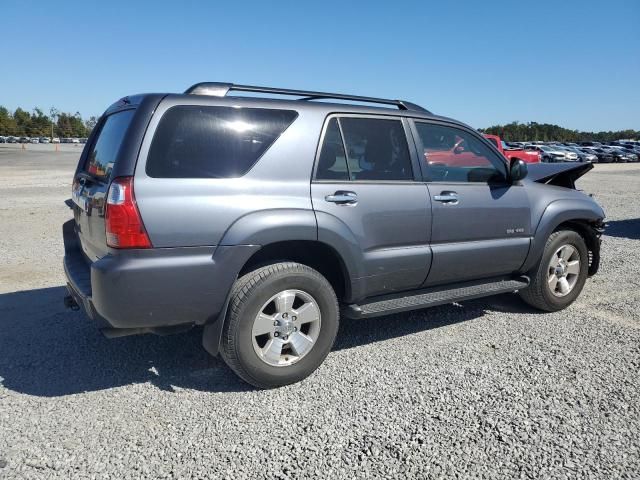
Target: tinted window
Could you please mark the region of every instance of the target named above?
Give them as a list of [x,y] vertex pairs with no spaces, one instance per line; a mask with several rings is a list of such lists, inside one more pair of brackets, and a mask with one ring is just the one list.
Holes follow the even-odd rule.
[[343,142],[336,118],[332,118],[329,123],[326,130],[321,151],[319,157],[316,178],[322,180],[348,180],[349,176]]
[[84,170],[88,173],[102,180],[107,180],[110,176],[112,170],[119,150],[125,135],[127,129],[134,115],[134,110],[127,110],[107,116],[101,127],[97,138],[94,142],[88,156]]
[[230,178],[244,175],[294,120],[298,115],[293,111],[245,108],[192,106],[178,106],[170,109],[165,113],[156,130],[147,161],[146,170],[151,177],[168,178]]
[[506,164],[481,140],[470,133],[460,129],[439,125],[423,123],[416,123],[418,134],[424,150],[423,157],[428,166],[428,171],[431,181],[467,182],[484,182],[505,180],[506,176]]
[[404,129],[400,120],[396,120],[365,118],[341,118],[340,121],[347,151],[348,167],[351,180],[412,180],[413,176],[407,141]]

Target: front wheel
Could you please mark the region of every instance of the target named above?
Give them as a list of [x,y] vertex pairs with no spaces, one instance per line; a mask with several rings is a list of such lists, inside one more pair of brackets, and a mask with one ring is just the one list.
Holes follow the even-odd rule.
[[562,310],[571,304],[581,293],[588,275],[588,251],[584,240],[577,232],[570,230],[555,231],[548,239],[542,258],[536,270],[532,273],[530,286],[520,292],[521,298],[530,305],[541,310],[552,312]]
[[233,288],[228,312],[223,331],[221,355],[229,367],[246,382],[259,388],[272,388],[297,382],[307,377],[322,363],[330,351],[337,333],[339,321],[338,303],[333,289],[327,280],[316,270],[298,263],[286,262],[262,267],[245,275],[236,282]]

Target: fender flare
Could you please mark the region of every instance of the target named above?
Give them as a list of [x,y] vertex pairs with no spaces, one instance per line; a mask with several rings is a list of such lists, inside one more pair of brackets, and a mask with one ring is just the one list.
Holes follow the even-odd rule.
[[270,209],[250,213],[239,218],[225,232],[220,242],[220,246],[253,245],[258,245],[262,246],[281,241],[292,240],[317,240],[317,228],[315,216],[312,210],[300,209]]
[[[229,227],[223,236],[219,246],[253,245],[263,247],[273,243],[299,240],[323,243],[332,248],[339,256],[346,270],[347,279],[351,284],[351,297],[360,295],[360,289],[354,291],[361,275],[362,255],[358,243],[349,227],[337,218],[331,215],[304,209],[273,209],[251,213],[240,218]],[[215,321],[205,324],[202,340],[203,347],[214,357],[219,353],[222,332],[230,299],[230,290],[222,308]],[[316,214],[320,217],[316,222]]]
[[345,223],[336,217],[326,213],[303,209],[274,209],[256,212],[243,216],[231,225],[225,233],[220,243],[221,246],[249,245],[265,246],[276,242],[301,240],[321,242],[334,249],[343,262],[350,280],[358,279],[364,276],[362,268],[363,263],[362,252],[353,232]]
[[584,199],[561,199],[552,202],[546,207],[536,227],[535,232],[528,255],[521,269],[524,272],[528,272],[536,266],[543,254],[547,240],[556,228],[563,223],[570,221],[585,221],[591,223],[601,221],[605,216],[604,211],[597,203]]
[[325,212],[317,211],[316,213],[318,233],[318,241],[327,245],[335,250],[343,262],[351,284],[351,298],[346,299],[349,303],[362,298],[365,290],[366,276],[363,267],[365,263],[360,244],[351,228],[340,219],[335,216]]

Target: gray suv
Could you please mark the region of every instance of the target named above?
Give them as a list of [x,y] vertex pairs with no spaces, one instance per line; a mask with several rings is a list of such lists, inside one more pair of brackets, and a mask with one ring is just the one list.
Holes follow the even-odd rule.
[[510,163],[476,130],[405,101],[327,93],[218,83],[200,83],[181,94],[149,94],[124,97],[106,110],[85,146],[74,177],[70,205],[74,218],[63,225],[65,251],[64,266],[68,281],[67,307],[83,309],[107,337],[144,333],[168,334],[202,325],[204,349],[221,357],[241,378],[256,387],[267,388],[293,383],[307,377],[319,366],[332,348],[341,316],[355,318],[373,317],[508,292],[518,292],[525,302],[543,311],[557,311],[570,305],[580,293],[588,276],[597,272],[604,212],[590,196],[575,189],[575,180],[593,167],[590,163],[529,165],[517,159]]

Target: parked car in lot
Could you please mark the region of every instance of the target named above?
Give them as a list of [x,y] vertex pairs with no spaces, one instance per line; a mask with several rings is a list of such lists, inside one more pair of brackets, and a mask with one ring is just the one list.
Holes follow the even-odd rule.
[[28,137],[20,137],[19,139],[19,143],[24,143],[22,144],[30,143],[30,138]]
[[484,134],[484,137],[488,139],[498,150],[503,155],[510,161],[514,159],[520,159],[528,163],[539,163],[541,160],[541,156],[540,152],[518,148],[510,147],[498,136],[494,135]]
[[39,139],[39,143],[45,144],[49,144],[50,143],[50,139],[47,137],[40,137]]
[[620,150],[607,145],[604,145],[601,149],[609,153],[613,156],[613,161],[616,163],[626,163],[630,160],[630,156],[624,152]]
[[638,146],[624,145],[628,152],[629,151],[635,154],[640,157],[640,146]]
[[583,147],[582,150],[584,151],[588,151],[596,155],[598,159],[598,163],[613,163],[615,160],[614,154],[602,148],[592,147]]
[[12,136],[8,136],[7,138],[6,136],[6,143],[8,143],[13,144],[18,143],[19,139],[16,137]]
[[565,156],[565,152],[560,150],[556,147],[550,145],[536,144],[529,144],[524,147],[524,151],[535,151],[540,153],[542,163],[543,162],[549,163],[560,162],[564,162],[566,157]]
[[578,157],[578,161],[594,163],[598,163],[598,159],[596,155],[592,153],[584,151],[577,147],[569,146],[565,146],[564,148],[572,152],[576,153],[577,157]]
[[40,142],[39,138],[37,137],[33,137],[30,139],[30,143],[35,144],[39,144]]
[[51,142],[55,144],[57,144],[61,143],[60,138],[56,137],[54,137]]
[[622,159],[622,163],[627,162],[638,162],[638,156],[636,152],[632,149],[617,145],[612,145],[608,148],[616,153],[613,155],[617,155],[616,159]]
[[[434,114],[410,102],[339,94],[215,83],[196,84],[183,94],[147,94],[128,97],[111,105],[100,119],[80,157],[72,185],[73,218],[63,225],[64,267],[68,282],[67,307],[81,306],[107,336],[152,333],[166,334],[204,325],[203,345],[211,354],[219,354],[244,381],[264,389],[300,381],[316,369],[328,354],[337,335],[340,316],[359,318],[372,317],[517,290],[526,303],[544,311],[561,311],[578,297],[588,277],[597,272],[604,212],[592,197],[575,189],[574,181],[594,167],[589,163],[529,165],[519,158],[508,162],[480,133],[465,124]],[[242,96],[242,92],[278,95],[279,99]]]
[[6,137],[2,136],[0,136],[0,143],[5,143],[7,142]]
[[569,162],[573,162],[580,161],[579,155],[571,149],[570,148],[563,145],[555,145],[551,147],[556,150],[564,153],[564,159],[563,161]]

